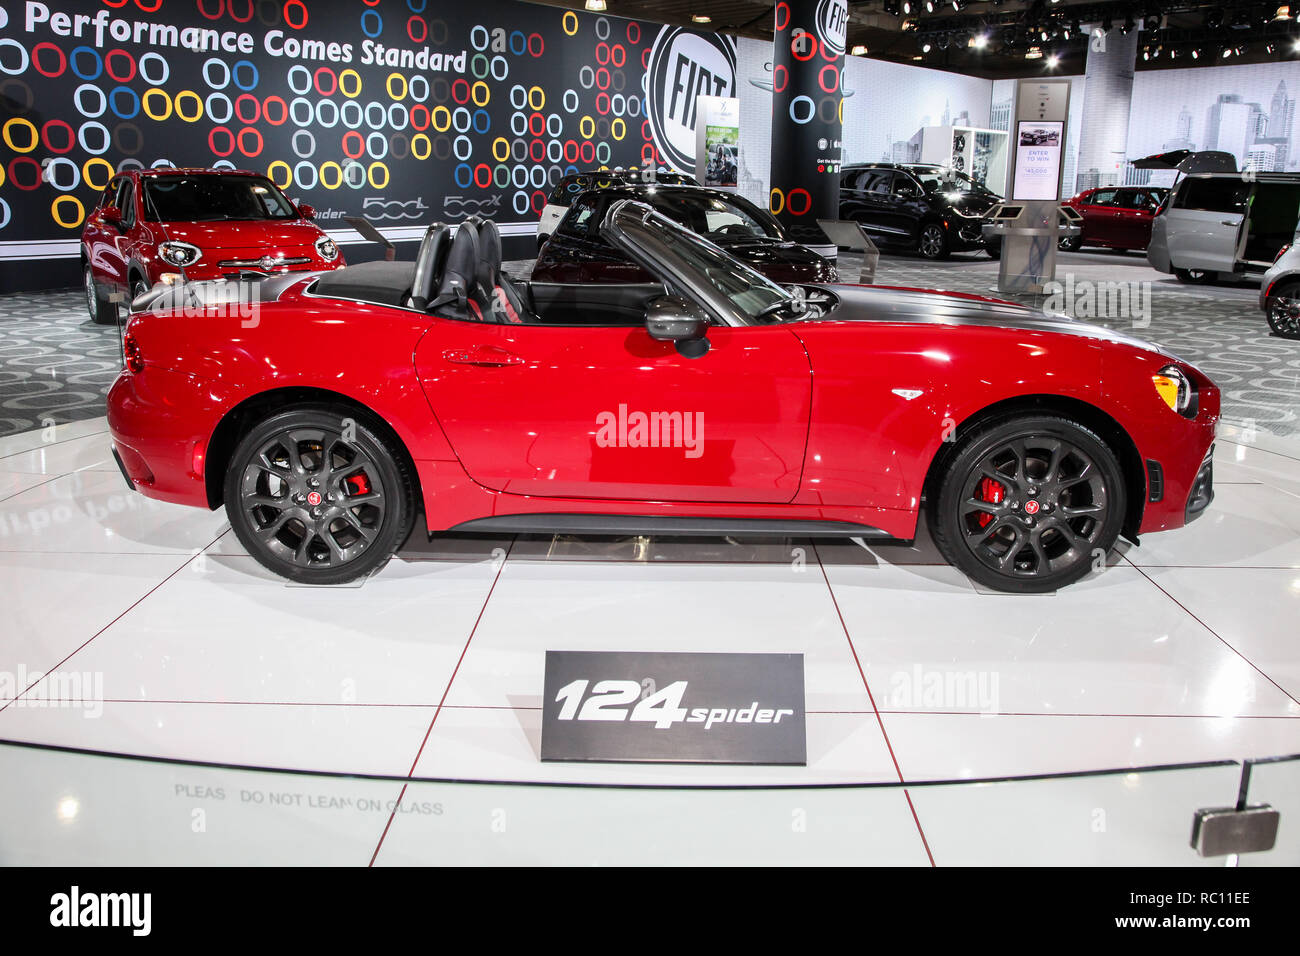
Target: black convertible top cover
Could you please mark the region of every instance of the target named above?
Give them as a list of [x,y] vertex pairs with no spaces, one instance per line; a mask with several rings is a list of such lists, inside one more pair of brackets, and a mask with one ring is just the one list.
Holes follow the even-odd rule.
[[393,306],[404,306],[411,292],[415,269],[415,262],[399,262],[376,261],[347,266],[324,274],[317,281],[314,293],[323,296],[358,300]]

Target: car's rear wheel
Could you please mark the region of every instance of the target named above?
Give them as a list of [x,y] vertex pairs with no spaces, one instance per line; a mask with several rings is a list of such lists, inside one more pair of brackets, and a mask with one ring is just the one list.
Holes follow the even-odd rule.
[[946,559],[979,583],[997,590],[1026,593],[1050,591],[1078,580],[1104,561],[1118,538],[1125,516],[1126,494],[1121,468],[1114,453],[1099,436],[1080,424],[1060,417],[1045,415],[1004,419],[981,427],[966,437],[948,460],[936,494],[928,503],[931,534]]
[[1268,323],[1273,332],[1279,336],[1291,339],[1300,339],[1300,283],[1290,283],[1275,288],[1266,300],[1266,314]]
[[1058,248],[1062,251],[1074,252],[1079,250],[1082,245],[1082,240],[1081,236],[1067,236],[1059,239],[1058,244]]
[[1173,271],[1175,276],[1180,282],[1192,284],[1204,284],[1209,282],[1213,277],[1213,273],[1204,270],[1184,269],[1179,269],[1175,268]]
[[118,316],[116,305],[102,296],[95,281],[91,265],[87,262],[83,267],[83,286],[89,315],[93,322],[97,324],[107,325],[116,323]]
[[280,412],[250,429],[235,449],[225,478],[224,495],[228,518],[242,545],[265,567],[296,582],[325,585],[343,583],[372,573],[386,563],[410,532],[415,510],[414,483],[404,459],[379,427],[346,409],[329,406],[314,406]]
[[936,222],[924,224],[918,238],[918,249],[925,258],[933,260],[945,259],[949,251],[948,235],[942,225]]

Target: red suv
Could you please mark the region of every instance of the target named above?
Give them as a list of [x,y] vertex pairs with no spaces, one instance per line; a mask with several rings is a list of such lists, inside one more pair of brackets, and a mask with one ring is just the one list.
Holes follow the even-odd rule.
[[1083,191],[1062,203],[1075,209],[1083,217],[1081,235],[1062,238],[1059,243],[1061,250],[1074,251],[1085,245],[1120,249],[1145,250],[1149,244],[1153,219],[1169,190],[1162,187],[1131,186],[1127,187],[1101,187]]
[[118,312],[109,297],[118,292],[132,299],[159,281],[209,280],[249,273],[332,270],[345,264],[339,247],[312,220],[312,207],[293,203],[264,175],[243,171],[168,168],[123,171],[109,182],[96,209],[88,216],[82,236],[83,281],[90,317],[97,323],[112,324]]

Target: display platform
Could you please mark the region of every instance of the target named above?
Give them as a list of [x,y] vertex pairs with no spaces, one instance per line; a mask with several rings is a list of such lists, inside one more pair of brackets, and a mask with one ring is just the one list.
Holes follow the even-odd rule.
[[[1253,758],[1300,752],[1300,653],[1293,638],[1300,607],[1300,455],[1282,441],[1250,446],[1229,426],[1216,447],[1216,503],[1201,520],[1113,556],[1110,566],[1056,595],[1020,596],[983,592],[939,559],[924,533],[912,548],[776,539],[759,541],[523,537],[413,537],[385,569],[360,585],[323,588],[287,586],[242,552],[221,512],[207,513],[156,503],[126,489],[111,456],[102,418],[0,439],[0,565],[8,612],[1,670],[11,675],[0,709],[0,739],[123,754],[264,768],[419,779],[591,785],[703,786],[884,785],[884,816],[924,851],[927,828],[952,826],[924,784]],[[805,654],[808,764],[804,767],[541,763],[539,756],[542,667],[547,650],[791,651]],[[109,759],[4,748],[4,774],[14,787],[32,768]],[[127,762],[103,773],[147,773]],[[84,779],[66,769],[56,780]]]

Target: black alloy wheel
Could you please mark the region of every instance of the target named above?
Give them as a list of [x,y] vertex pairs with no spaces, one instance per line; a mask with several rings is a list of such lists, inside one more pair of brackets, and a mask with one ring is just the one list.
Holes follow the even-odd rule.
[[1211,281],[1213,277],[1213,273],[1203,270],[1181,269],[1175,268],[1174,273],[1175,277],[1181,282],[1191,284],[1205,284]]
[[1124,480],[1116,456],[1100,437],[1075,422],[1050,415],[1002,420],[979,429],[964,440],[949,462],[937,496],[930,504],[930,526],[937,545],[948,560],[978,582],[996,590],[1026,593],[1049,591],[1070,584],[1104,563],[1122,528],[1126,504]]
[[1067,236],[1059,239],[1058,243],[1058,247],[1061,251],[1074,252],[1079,250],[1082,246],[1082,240],[1081,236]]
[[936,222],[931,222],[922,227],[918,241],[918,249],[925,258],[932,260],[939,260],[945,258],[948,253],[948,236],[942,225]]
[[132,302],[137,298],[150,290],[151,286],[143,279],[137,276],[131,280],[130,287],[130,295]]
[[116,306],[111,302],[101,297],[98,287],[95,281],[91,265],[87,262],[83,267],[83,285],[89,316],[95,324],[107,325],[116,323],[118,316]]
[[414,485],[405,462],[379,430],[348,409],[313,407],[280,412],[246,433],[232,456],[224,487],[227,515],[239,540],[261,564],[283,577],[309,584],[339,584],[370,574],[386,562],[409,535],[415,510]]
[[1291,283],[1276,289],[1266,300],[1266,315],[1270,329],[1278,336],[1290,339],[1300,339],[1300,283]]

